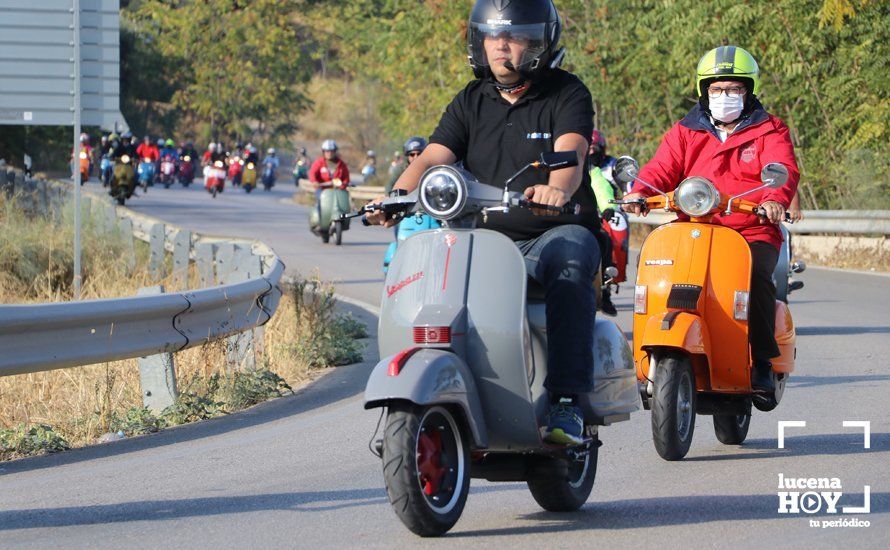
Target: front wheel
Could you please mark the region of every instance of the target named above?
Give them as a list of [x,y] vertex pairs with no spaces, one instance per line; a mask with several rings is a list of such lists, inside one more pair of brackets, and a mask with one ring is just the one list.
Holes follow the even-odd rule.
[[325,244],[329,243],[330,239],[330,232],[326,230],[320,230],[319,232],[323,243]]
[[696,393],[695,378],[688,358],[684,355],[666,355],[656,363],[652,408],[651,423],[653,438],[656,450],[663,459],[670,461],[680,460],[686,456],[690,447],[695,427]]
[[416,406],[412,404],[396,404],[388,411],[382,455],[384,479],[388,496],[395,512],[408,529],[420,536],[440,536],[447,532],[460,518],[468,495],[470,479],[469,462],[469,448],[466,432],[450,410],[441,406]]
[[218,193],[218,189],[217,186],[213,186],[211,190],[212,198],[214,198],[215,199]]
[[733,415],[719,415],[715,414],[713,418],[715,434],[718,440],[722,443],[728,445],[740,445],[746,439],[750,424],[751,414]]
[[[585,504],[592,490],[595,479],[598,461],[599,441],[593,440],[583,454],[570,461],[568,468],[568,475],[566,479],[553,479],[529,480],[527,484],[534,499],[543,509],[553,512],[569,512],[577,510]],[[561,460],[553,457],[551,460]]]

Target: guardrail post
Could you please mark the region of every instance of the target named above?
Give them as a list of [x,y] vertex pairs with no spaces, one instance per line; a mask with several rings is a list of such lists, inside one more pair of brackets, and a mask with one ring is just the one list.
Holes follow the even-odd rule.
[[15,189],[15,172],[11,170],[6,172],[7,180],[7,192],[10,196],[14,193]]
[[227,284],[229,280],[229,274],[234,270],[235,248],[235,244],[226,242],[218,244],[215,255],[216,273],[216,280],[217,284]]
[[117,219],[116,206],[108,200],[105,204],[105,208],[104,212],[105,216],[104,224],[105,222],[106,231],[109,233],[114,233],[116,229],[117,225]]
[[[176,380],[173,354],[168,352],[151,356],[139,358],[138,363],[140,374],[140,384],[144,406],[154,412],[159,413],[169,406],[173,404],[177,396]],[[141,288],[136,294],[141,296],[163,294],[164,288],[159,286]]]
[[118,225],[125,248],[126,261],[128,273],[134,273],[136,266],[136,258],[135,245],[133,231],[133,225],[132,220],[128,217],[123,217],[118,220]]
[[48,188],[48,183],[42,179],[37,182],[38,204],[39,210],[43,216],[47,216],[49,213],[49,204],[47,186]]
[[165,250],[165,225],[160,223],[151,224],[149,231],[150,257],[149,268],[154,278],[159,279],[165,276],[164,270]]
[[173,239],[173,284],[178,288],[187,289],[189,267],[189,262],[191,242],[191,232],[182,228],[175,235]]
[[[230,371],[235,369],[242,370],[256,368],[256,362],[255,335],[253,330],[246,331],[230,336],[227,342],[227,366]],[[253,255],[250,248],[236,245],[233,251],[233,259],[231,263],[232,268],[224,281],[225,284],[232,284],[246,281],[261,276],[261,259]]]
[[215,285],[214,272],[214,249],[212,243],[198,242],[195,247],[195,259],[199,281],[199,287],[205,288]]

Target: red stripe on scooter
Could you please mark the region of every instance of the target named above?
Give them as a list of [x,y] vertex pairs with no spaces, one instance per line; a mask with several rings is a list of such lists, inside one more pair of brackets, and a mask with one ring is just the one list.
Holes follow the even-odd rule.
[[443,280],[442,291],[445,291],[447,283],[447,279],[450,262],[451,248],[450,246],[447,251],[445,263],[445,267]]

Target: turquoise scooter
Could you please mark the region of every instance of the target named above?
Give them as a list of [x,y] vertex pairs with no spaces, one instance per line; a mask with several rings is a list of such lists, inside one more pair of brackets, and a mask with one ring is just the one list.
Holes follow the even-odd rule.
[[341,219],[342,215],[351,212],[350,194],[347,190],[348,185],[335,178],[332,182],[325,182],[318,185],[322,188],[316,207],[311,211],[309,216],[310,230],[316,235],[321,237],[323,243],[328,243],[333,236],[335,245],[342,245],[342,233],[349,229],[349,219]]

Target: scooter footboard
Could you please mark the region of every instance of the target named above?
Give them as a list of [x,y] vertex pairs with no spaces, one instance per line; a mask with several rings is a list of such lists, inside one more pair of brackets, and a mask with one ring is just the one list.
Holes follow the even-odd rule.
[[364,409],[370,409],[385,406],[392,401],[406,401],[421,405],[445,404],[457,406],[463,413],[472,436],[474,445],[479,448],[488,447],[488,438],[478,391],[472,374],[462,359],[449,351],[437,349],[420,349],[412,354],[399,369],[397,355],[389,356],[380,361],[373,370],[366,386]]

